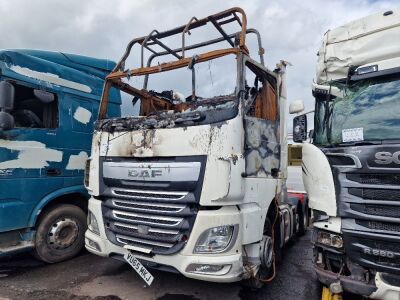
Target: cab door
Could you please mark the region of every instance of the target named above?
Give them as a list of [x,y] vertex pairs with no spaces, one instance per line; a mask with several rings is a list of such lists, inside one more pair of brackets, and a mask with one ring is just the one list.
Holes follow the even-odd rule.
[[54,92],[44,89],[40,90],[29,84],[11,81],[15,88],[14,108],[10,112],[15,121],[15,127],[10,130],[0,132],[0,232],[8,231],[27,227],[30,215],[36,204],[51,191],[62,185],[62,169],[63,153],[58,147],[59,124],[58,103],[58,97]]

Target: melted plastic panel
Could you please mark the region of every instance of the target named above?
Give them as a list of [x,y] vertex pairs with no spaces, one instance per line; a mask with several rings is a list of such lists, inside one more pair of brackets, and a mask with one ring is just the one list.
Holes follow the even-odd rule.
[[276,122],[252,117],[245,117],[245,137],[246,135],[245,144],[246,175],[270,175],[272,170],[279,168],[280,153],[279,148],[279,140],[277,135],[278,125]]

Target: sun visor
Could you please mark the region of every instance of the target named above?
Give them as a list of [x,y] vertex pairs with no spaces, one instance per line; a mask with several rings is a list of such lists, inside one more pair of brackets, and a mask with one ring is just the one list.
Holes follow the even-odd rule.
[[378,13],[349,23],[326,32],[321,47],[318,52],[318,60],[316,74],[316,83],[320,84],[334,80],[347,78],[348,72],[350,66],[359,66],[374,62],[379,62],[399,57],[400,51],[400,9],[396,9],[385,13]]

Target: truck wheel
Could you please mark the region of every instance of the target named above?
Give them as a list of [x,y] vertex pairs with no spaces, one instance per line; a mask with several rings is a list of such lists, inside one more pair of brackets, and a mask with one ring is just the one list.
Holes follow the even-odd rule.
[[83,210],[77,206],[65,204],[57,206],[46,212],[44,216],[40,219],[37,229],[35,240],[35,246],[34,255],[39,259],[48,263],[54,263],[63,261],[71,258],[77,255],[82,249],[84,245],[84,234],[87,227],[86,220],[86,216]]
[[261,242],[260,253],[261,264],[258,272],[255,276],[258,278],[253,277],[242,281],[242,285],[251,289],[259,289],[264,286],[264,282],[256,278],[264,280],[270,277],[272,273],[273,263],[273,257],[274,249],[271,236],[272,236],[272,228],[270,220],[267,218],[265,222],[263,238]]
[[299,226],[298,235],[300,236],[304,236],[307,230],[308,225],[309,221],[308,206],[306,202],[303,206],[300,202],[300,204],[298,210],[298,214]]

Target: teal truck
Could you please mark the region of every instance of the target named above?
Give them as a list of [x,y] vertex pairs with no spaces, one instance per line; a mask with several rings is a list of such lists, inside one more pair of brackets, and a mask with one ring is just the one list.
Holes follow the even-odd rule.
[[[0,257],[21,251],[32,250],[39,259],[49,263],[57,262],[73,257],[84,247],[84,233],[86,229],[86,217],[88,196],[83,183],[85,163],[90,154],[93,123],[96,117],[105,77],[115,66],[114,62],[82,56],[55,52],[32,50],[0,50]],[[111,117],[120,116],[121,96],[114,89],[111,93],[111,102],[107,114]]]

